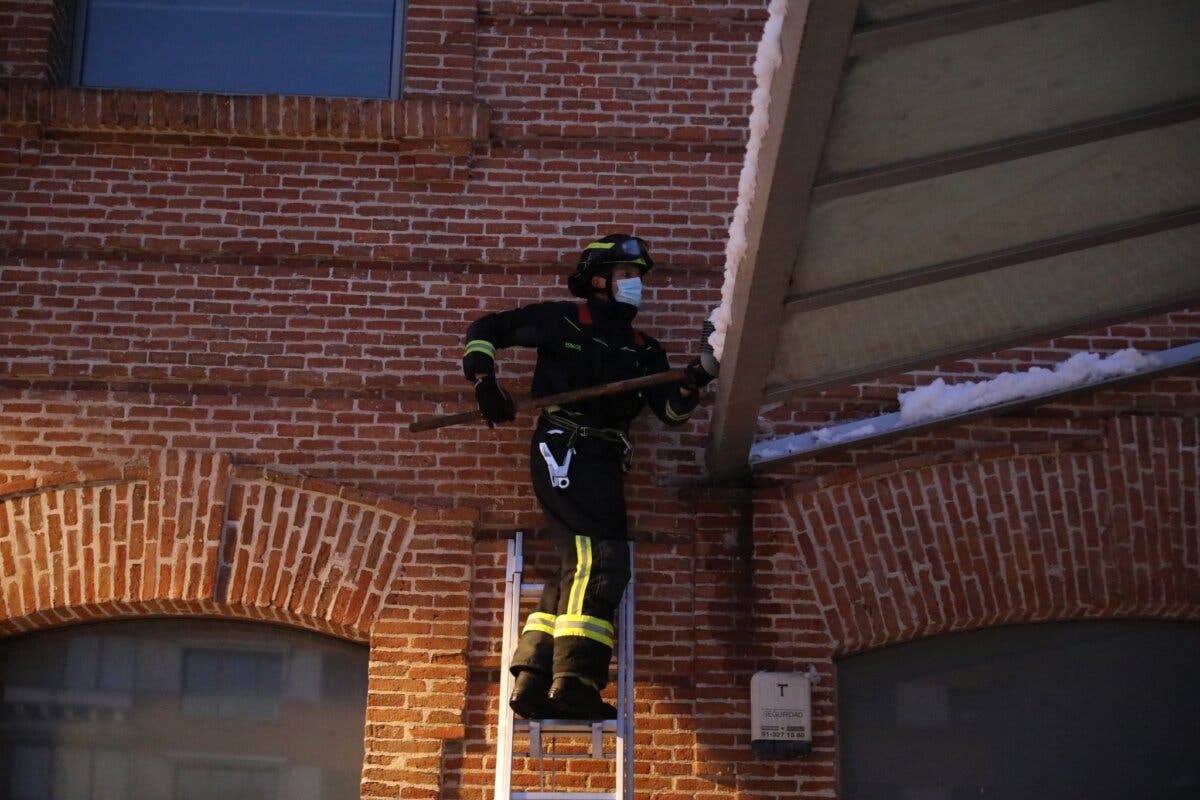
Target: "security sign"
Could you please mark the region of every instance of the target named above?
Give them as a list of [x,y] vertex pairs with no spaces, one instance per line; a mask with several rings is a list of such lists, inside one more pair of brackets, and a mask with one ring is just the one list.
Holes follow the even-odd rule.
[[752,750],[761,757],[779,759],[800,757],[811,752],[811,688],[809,676],[802,673],[758,672],[751,679],[751,702]]

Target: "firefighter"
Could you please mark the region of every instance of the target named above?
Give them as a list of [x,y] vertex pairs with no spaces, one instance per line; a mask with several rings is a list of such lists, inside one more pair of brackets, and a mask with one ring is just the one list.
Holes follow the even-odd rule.
[[[623,474],[630,464],[629,424],[646,405],[668,426],[685,422],[699,401],[699,389],[715,377],[713,362],[697,358],[686,367],[684,381],[542,409],[531,439],[530,468],[534,490],[560,554],[557,574],[548,576],[540,603],[527,619],[510,664],[515,680],[509,706],[524,718],[612,719],[616,709],[601,699],[613,648],[615,612],[630,576]],[[491,426],[515,418],[513,399],[496,381],[495,351],[516,345],[538,349],[531,394],[540,397],[669,370],[668,358],[658,342],[631,326],[641,301],[643,276],[654,266],[645,240],[616,233],[587,244],[567,285],[582,302],[544,302],[483,316],[469,326],[463,364],[465,376],[474,383],[479,410]]]

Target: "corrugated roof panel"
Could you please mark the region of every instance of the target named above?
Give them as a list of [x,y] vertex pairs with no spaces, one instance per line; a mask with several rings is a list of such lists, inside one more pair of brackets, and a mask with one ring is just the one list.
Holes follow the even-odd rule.
[[1200,95],[1200,3],[1190,0],[1112,0],[921,42],[852,60],[845,75],[823,156],[821,174],[841,173],[937,154]]
[[813,292],[923,266],[1200,204],[1200,121],[1193,121],[960,173],[821,203],[811,210],[805,239],[792,275],[791,295]]
[[1143,314],[1162,308],[1200,301],[1200,224],[988,272],[814,310],[785,313],[765,395],[766,399],[818,387],[844,384],[966,354],[996,350],[1010,343]]

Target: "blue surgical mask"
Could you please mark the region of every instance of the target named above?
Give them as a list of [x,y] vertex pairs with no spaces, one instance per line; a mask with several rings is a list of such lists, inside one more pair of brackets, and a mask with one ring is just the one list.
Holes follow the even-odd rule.
[[620,279],[616,281],[616,289],[613,294],[613,297],[616,302],[626,304],[636,308],[640,305],[643,285],[640,277],[631,277],[633,278]]

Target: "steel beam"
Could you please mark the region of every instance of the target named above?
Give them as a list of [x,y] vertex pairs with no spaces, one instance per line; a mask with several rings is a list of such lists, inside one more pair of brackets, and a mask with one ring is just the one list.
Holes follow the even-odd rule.
[[923,41],[1065,10],[1079,6],[1099,2],[1099,0],[980,0],[976,2],[959,4],[952,7],[903,17],[862,27],[854,34],[849,51],[851,57],[870,55],[894,48],[913,44]]
[[748,246],[733,288],[730,325],[722,360],[716,407],[707,450],[708,471],[714,479],[729,479],[745,474],[763,389],[769,372],[783,314],[783,300],[801,239],[834,102],[839,89],[858,4],[857,0],[812,0],[803,16],[804,4],[794,3],[784,22],[782,36],[783,60],[773,80],[769,105],[771,116],[757,163],[758,186],[750,208],[746,235]]

